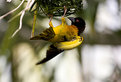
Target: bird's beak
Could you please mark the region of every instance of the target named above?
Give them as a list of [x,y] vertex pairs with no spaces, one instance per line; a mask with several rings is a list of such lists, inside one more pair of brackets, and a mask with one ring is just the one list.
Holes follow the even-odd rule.
[[75,19],[72,17],[68,17],[69,20],[71,20],[71,22],[75,22]]

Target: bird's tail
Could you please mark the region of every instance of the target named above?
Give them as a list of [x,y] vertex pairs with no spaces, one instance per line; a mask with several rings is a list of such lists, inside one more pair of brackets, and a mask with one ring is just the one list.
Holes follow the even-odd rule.
[[47,41],[51,39],[55,36],[55,31],[54,33],[53,28],[49,28],[47,29],[40,34],[30,38],[30,40],[47,40]]
[[65,50],[58,49],[53,45],[51,45],[49,49],[47,51],[46,56],[43,60],[39,61],[36,65],[38,65],[46,62],[58,55],[60,53],[64,51]]

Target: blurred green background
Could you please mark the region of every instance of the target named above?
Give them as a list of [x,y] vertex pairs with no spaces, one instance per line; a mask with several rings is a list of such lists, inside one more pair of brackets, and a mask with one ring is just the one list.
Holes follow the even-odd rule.
[[[84,34],[83,32],[84,39],[83,44],[79,46],[79,47],[72,50],[69,50],[62,53],[48,62],[44,64],[37,66],[35,65],[41,58],[46,52],[47,46],[48,48],[49,43],[45,41],[33,41],[29,40],[31,35],[32,26],[33,20],[33,14],[28,11],[26,11],[25,16],[24,14],[22,28],[12,39],[11,37],[12,35],[19,26],[19,22],[20,16],[15,17],[17,18],[12,19],[12,16],[13,17],[19,13],[26,6],[25,2],[18,10],[11,14],[1,20],[0,21],[0,82],[121,82],[121,1],[119,0],[83,0],[83,11],[81,10],[79,11],[75,14],[70,15],[70,17],[82,17],[86,22],[86,28]],[[0,16],[1,16],[18,6],[21,2],[21,0],[0,0]],[[50,26],[48,24],[50,19],[43,15],[39,14],[37,18],[35,30],[35,35],[38,34]],[[58,26],[61,22],[60,17],[55,17],[52,21],[54,26]],[[67,23],[70,24],[70,20],[66,19]]]

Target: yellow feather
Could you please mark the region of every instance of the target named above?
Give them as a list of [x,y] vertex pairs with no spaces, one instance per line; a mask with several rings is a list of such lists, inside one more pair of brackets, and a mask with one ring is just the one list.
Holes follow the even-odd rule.
[[55,43],[54,47],[55,45],[58,49],[67,50],[72,49],[80,45],[83,41],[83,37],[78,36],[75,40],[62,42],[58,43]]

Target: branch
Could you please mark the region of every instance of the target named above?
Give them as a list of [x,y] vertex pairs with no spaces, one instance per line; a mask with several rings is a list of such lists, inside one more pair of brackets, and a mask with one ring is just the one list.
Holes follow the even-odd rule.
[[[34,0],[28,0],[27,3],[26,7],[19,13],[20,14],[16,16],[22,15],[20,17],[20,19],[19,28],[15,31],[11,37],[11,38],[15,36],[18,31],[20,31],[20,30],[22,27],[22,20],[25,14],[26,10],[27,10],[31,7],[34,2]],[[7,13],[2,16],[0,16],[0,20],[12,13],[14,12],[21,7],[21,6],[24,2],[26,0],[22,0],[22,2],[14,9]]]
[[22,27],[22,20],[26,11],[26,10],[30,8],[34,2],[34,0],[28,0],[27,4],[25,8],[25,9],[22,10],[22,14],[21,14],[19,27],[13,34],[11,37],[13,38],[16,34],[18,32],[19,32]]
[[0,20],[12,13],[15,12],[19,7],[20,9],[20,7],[23,3],[25,0],[21,0],[23,1],[14,9],[5,14],[1,16],[0,15]]
[[22,28],[22,20],[24,16],[25,12],[24,10],[21,15],[20,20],[19,28],[15,31],[11,37],[14,37],[18,31]]

